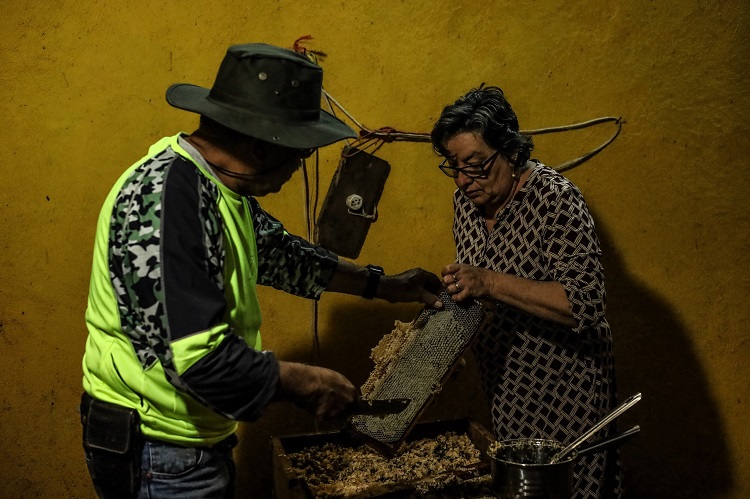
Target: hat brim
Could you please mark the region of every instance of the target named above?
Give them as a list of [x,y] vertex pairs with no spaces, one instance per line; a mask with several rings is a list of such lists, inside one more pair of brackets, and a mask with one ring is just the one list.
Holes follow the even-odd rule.
[[273,120],[249,110],[235,107],[228,107],[209,100],[209,89],[190,84],[174,84],[167,89],[166,96],[167,102],[174,107],[203,115],[233,130],[275,144],[296,149],[318,148],[346,138],[357,138],[356,132],[342,121],[322,109],[318,121],[311,121],[292,123]]

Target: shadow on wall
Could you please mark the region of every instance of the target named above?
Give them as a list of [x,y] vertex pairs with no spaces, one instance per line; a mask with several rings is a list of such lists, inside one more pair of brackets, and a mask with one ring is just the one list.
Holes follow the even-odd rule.
[[[636,392],[643,393],[643,400],[618,419],[618,427],[622,429],[638,423],[642,429],[640,435],[622,448],[627,498],[652,498],[672,497],[708,499],[726,497],[734,483],[725,432],[720,417],[686,327],[671,309],[669,302],[648,289],[647,285],[634,279],[627,271],[605,229],[600,226],[598,230],[603,249],[608,298],[608,317],[613,331],[619,396],[621,400]],[[315,363],[343,372],[357,386],[361,386],[373,368],[369,352],[384,335],[392,331],[395,320],[410,321],[419,311],[419,307],[361,301],[349,306],[339,306],[332,310],[328,323],[340,325],[321,332],[327,346]],[[271,497],[273,485],[270,437],[338,430],[342,423],[317,424],[309,414],[289,404],[273,404],[259,421],[241,426],[241,444],[236,452],[239,497]],[[490,428],[487,411],[473,359],[467,355],[468,364],[458,377],[447,385],[421,419],[429,420],[471,417]],[[284,360],[310,361],[301,350]]]
[[626,498],[674,497],[703,499],[726,497],[734,483],[725,432],[715,403],[686,326],[681,323],[667,300],[650,291],[646,283],[637,281],[628,273],[616,247],[602,227],[597,227],[604,255],[607,296],[607,316],[613,330],[619,401],[639,391],[644,395],[642,401],[618,419],[618,428],[623,429],[637,423],[641,426],[641,434],[630,443],[622,447]]
[[[320,331],[320,335],[330,347],[324,348],[320,358],[313,363],[342,372],[358,387],[364,383],[373,368],[370,353],[384,335],[392,331],[396,320],[407,322],[415,318],[421,309],[420,305],[396,305],[378,301],[368,302],[363,300],[350,306],[338,306],[331,311],[328,323],[342,326]],[[259,421],[241,426],[241,443],[235,454],[238,472],[237,497],[271,497],[273,488],[272,461],[270,442],[271,437],[339,430],[344,422],[316,423],[313,417],[292,404],[271,404]],[[465,366],[444,388],[420,418],[421,422],[444,419],[472,418],[489,428],[489,414],[481,392],[479,379],[473,359],[467,354]],[[287,357],[283,360],[306,362],[311,361],[298,352]],[[321,307],[326,306],[324,297]]]

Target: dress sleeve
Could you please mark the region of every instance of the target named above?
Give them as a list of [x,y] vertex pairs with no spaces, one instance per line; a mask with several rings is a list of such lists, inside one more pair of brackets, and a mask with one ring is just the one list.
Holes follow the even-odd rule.
[[575,319],[577,323],[576,332],[595,326],[603,319],[605,311],[605,294],[604,277],[601,261],[601,251],[593,220],[581,193],[574,185],[561,189],[551,196],[546,219],[544,235],[545,255],[549,262],[552,278],[562,284],[565,290]]
[[288,233],[280,222],[263,210],[255,199],[248,198],[253,217],[258,255],[258,284],[267,285],[301,297],[317,299],[329,283],[338,264],[338,256],[297,236]]

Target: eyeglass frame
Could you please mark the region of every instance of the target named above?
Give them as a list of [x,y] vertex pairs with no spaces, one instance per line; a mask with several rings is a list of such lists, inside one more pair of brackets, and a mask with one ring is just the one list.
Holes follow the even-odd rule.
[[[486,178],[495,160],[501,151],[498,150],[480,163],[473,165],[467,165],[461,168],[449,166],[446,163],[451,160],[446,157],[438,166],[441,171],[447,176],[454,178],[458,178],[459,174],[463,173],[466,177],[474,179],[479,178]],[[476,173],[472,172],[471,173],[467,172],[467,168],[476,169]]]

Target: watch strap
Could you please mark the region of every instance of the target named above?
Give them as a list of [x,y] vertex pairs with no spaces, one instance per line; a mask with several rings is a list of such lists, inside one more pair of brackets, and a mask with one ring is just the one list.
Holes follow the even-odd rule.
[[362,296],[367,299],[372,299],[376,296],[379,283],[380,279],[384,274],[383,268],[375,265],[367,265],[366,268],[368,269],[369,273],[365,289]]

